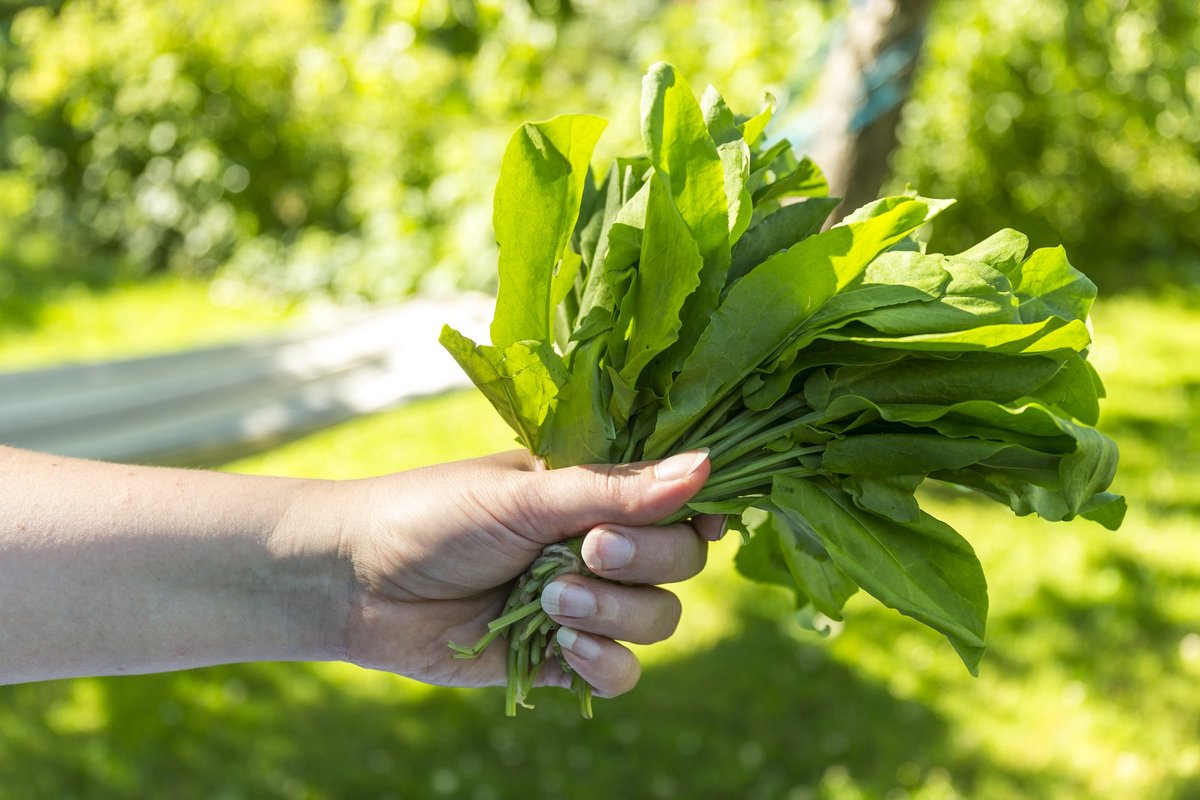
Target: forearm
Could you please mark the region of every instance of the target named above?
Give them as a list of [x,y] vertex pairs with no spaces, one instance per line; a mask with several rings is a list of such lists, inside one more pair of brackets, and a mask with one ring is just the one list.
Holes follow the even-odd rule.
[[147,672],[253,660],[327,659],[341,657],[351,577],[348,562],[340,555],[340,519],[334,498],[339,488],[329,483],[86,462],[0,447],[0,684],[72,676]]

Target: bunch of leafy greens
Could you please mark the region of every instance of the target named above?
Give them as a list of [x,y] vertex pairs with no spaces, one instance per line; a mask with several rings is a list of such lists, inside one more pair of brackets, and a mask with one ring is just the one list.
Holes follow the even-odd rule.
[[[801,610],[839,620],[845,601],[859,589],[944,634],[973,674],[985,648],[986,584],[979,562],[964,537],[920,508],[914,491],[928,478],[969,488],[1027,514],[1058,521],[1082,516],[1115,530],[1125,514],[1124,498],[1106,491],[1117,467],[1116,444],[1095,430],[1102,385],[1086,358],[1090,338],[1086,321],[1096,287],[1056,247],[1027,254],[1027,238],[1007,229],[956,255],[926,254],[914,234],[953,201],[901,195],[877,200],[821,231],[836,202],[817,166],[793,155],[789,142],[762,143],[773,100],[755,117],[736,116],[711,86],[698,101],[674,68],[658,63],[644,77],[641,117],[646,156],[618,158],[599,183],[588,166],[605,121],[574,114],[524,126],[515,133],[504,156],[493,208],[501,277],[490,345],[478,345],[448,327],[440,339],[533,454],[550,467],[659,458],[702,446],[710,449],[711,478],[676,519],[695,513],[720,513],[751,522],[736,564],[750,578],[791,587]],[[557,653],[552,623],[539,606],[540,588],[565,571],[584,572],[576,546],[553,545],[516,584],[504,613],[474,647],[451,645],[462,658],[476,655],[501,635],[508,642],[508,714],[523,704],[540,667]],[[590,715],[590,689],[575,676],[582,709]]]

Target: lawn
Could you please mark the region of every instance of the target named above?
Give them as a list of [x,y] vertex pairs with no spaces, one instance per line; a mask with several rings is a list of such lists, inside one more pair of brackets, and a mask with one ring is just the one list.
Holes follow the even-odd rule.
[[[1200,448],[1200,360],[1186,351],[1200,340],[1200,309],[1183,301],[1126,297],[1100,302],[1094,315],[1098,335],[1093,358],[1110,389],[1101,425],[1123,448],[1117,489],[1129,495],[1131,514],[1117,534],[1086,522],[1056,525],[1013,517],[1004,509],[942,491],[929,495],[929,508],[968,536],[978,550],[990,583],[989,649],[979,678],[970,678],[944,639],[860,595],[851,601],[845,623],[825,641],[788,621],[786,596],[743,583],[731,570],[736,541],[716,545],[706,574],[680,588],[686,611],[679,634],[665,645],[640,649],[647,671],[632,694],[597,704],[595,721],[583,722],[570,695],[541,694],[536,711],[505,720],[502,692],[437,689],[344,665],[257,664],[158,676],[80,680],[0,688],[0,798],[572,798],[992,798],[1200,798]],[[226,467],[237,472],[353,477],[489,452],[511,445],[511,437],[480,398],[461,392],[352,422]],[[0,364],[27,346],[12,336],[0,339]]]

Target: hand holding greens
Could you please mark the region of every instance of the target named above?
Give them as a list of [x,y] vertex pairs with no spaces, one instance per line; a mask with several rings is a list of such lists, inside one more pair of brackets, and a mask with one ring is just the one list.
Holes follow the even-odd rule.
[[[440,339],[529,450],[549,467],[653,459],[694,448],[709,447],[712,471],[708,484],[675,519],[698,513],[730,514],[747,539],[736,562],[745,576],[794,589],[799,609],[840,620],[844,602],[859,589],[944,634],[973,674],[983,652],[987,597],[984,574],[967,540],[920,508],[915,492],[927,478],[969,488],[1025,514],[1056,521],[1081,516],[1116,530],[1125,514],[1125,499],[1107,491],[1117,466],[1117,446],[1095,429],[1104,388],[1087,359],[1093,284],[1070,265],[1061,247],[1028,251],[1026,236],[1006,229],[958,255],[926,254],[915,234],[954,201],[914,196],[883,197],[821,231],[835,204],[821,171],[782,140],[766,146],[761,137],[775,104],[750,117],[735,115],[711,86],[699,100],[672,66],[657,63],[644,78],[642,104],[644,155],[617,159],[599,181],[589,166],[604,120],[575,114],[523,126],[509,142],[496,191],[494,221],[500,252],[500,283],[490,345],[478,345],[447,326]],[[502,636],[509,650],[508,714],[523,704],[544,660],[556,656],[552,623],[537,604],[542,586],[565,572],[585,572],[576,550],[560,545],[550,548],[517,583],[504,613],[474,647],[451,646],[469,658]],[[582,709],[590,716],[590,690],[577,680]]]

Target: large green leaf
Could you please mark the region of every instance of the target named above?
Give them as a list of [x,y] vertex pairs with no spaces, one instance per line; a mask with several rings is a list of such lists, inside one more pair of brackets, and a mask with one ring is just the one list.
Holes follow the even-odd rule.
[[660,63],[652,66],[644,78],[641,108],[642,137],[649,158],[659,176],[670,189],[676,206],[691,232],[703,261],[699,285],[689,298],[681,314],[682,321],[677,342],[664,356],[666,372],[673,372],[683,363],[717,305],[730,262],[730,217],[726,189],[726,167],[709,132],[702,111],[686,81],[669,65]]
[[814,409],[823,409],[839,397],[857,395],[878,403],[952,404],[972,400],[984,399],[1003,403],[1025,396],[1053,377],[1061,365],[1055,360],[1038,356],[1017,358],[983,353],[972,353],[949,359],[909,357],[886,364],[840,367],[829,378],[824,371],[812,374],[805,383],[804,394]]
[[750,151],[748,143],[744,140],[741,128],[736,124],[734,115],[716,89],[709,85],[699,101],[707,129],[717,148],[724,172],[724,185],[728,207],[729,241],[733,242],[739,239],[751,222],[753,208],[751,195],[746,187],[750,172]]
[[1010,447],[1004,443],[967,438],[961,439],[949,439],[939,435],[911,433],[878,433],[851,435],[829,442],[823,455],[822,468],[823,472],[862,476],[885,477],[891,475],[916,474],[924,475],[941,469],[959,469],[989,458]]
[[776,477],[771,501],[806,523],[819,539],[837,567],[862,588],[888,606],[921,621],[946,635],[972,674],[977,674],[979,661],[985,649],[984,634],[988,604],[985,577],[970,545],[950,527],[923,512],[918,522],[903,524],[860,510],[845,493],[827,485],[819,486],[811,480]]
[[815,197],[784,206],[751,227],[738,241],[732,252],[731,263],[726,280],[727,284],[734,282],[755,267],[777,253],[787,249],[803,239],[818,233],[828,216],[840,202],[839,198]]
[[[987,325],[1021,323],[1017,301],[1006,275],[981,263],[942,258],[939,265],[951,278],[936,297],[869,310],[857,317],[857,321],[883,334],[892,335],[915,335],[965,330]],[[915,260],[937,258],[910,252],[906,254]]]
[[806,596],[816,610],[835,620],[842,620],[842,610],[846,602],[860,588],[833,561],[820,543],[820,538],[809,526],[807,519],[785,507],[777,507],[768,522],[773,524],[777,532],[778,544],[784,560],[800,595]]
[[788,197],[824,197],[828,195],[829,189],[825,176],[817,166],[808,158],[802,158],[796,166],[785,174],[778,176],[775,180],[756,189],[751,195],[755,207]]
[[[793,590],[797,587],[780,548],[779,533],[769,516],[751,527],[749,539],[739,548],[735,557],[735,565],[739,573],[748,578],[759,583],[778,586]],[[809,598],[798,592],[797,599],[797,607],[806,604]]]
[[1062,368],[1053,379],[1037,389],[1034,396],[1038,400],[1054,407],[1088,425],[1096,425],[1099,419],[1099,388],[1096,383],[1094,371],[1082,356],[1076,355],[1066,360]]
[[866,327],[845,327],[820,334],[821,337],[836,341],[851,341],[882,348],[896,348],[915,351],[960,352],[983,352],[1036,355],[1058,355],[1064,360],[1085,350],[1091,341],[1086,325],[1078,320],[1068,320],[1058,317],[1050,317],[1037,322],[1009,324],[990,324],[961,330],[894,336],[880,335]]
[[703,261],[688,227],[674,205],[667,188],[656,175],[650,179],[638,267],[632,283],[623,300],[617,324],[617,333],[626,337],[625,359],[620,371],[625,383],[635,384],[644,367],[677,340],[682,323],[680,316],[686,300],[699,284]]
[[976,400],[947,404],[893,403],[875,403],[858,395],[844,395],[829,403],[824,410],[824,420],[859,418],[864,412],[871,411],[874,419],[937,431],[942,437],[955,438],[972,437],[1006,442],[1042,452],[1062,454],[1072,452],[1076,445],[1069,421],[1055,414],[1047,407],[1036,403],[1008,406],[989,400]]
[[496,312],[491,329],[492,344],[503,347],[521,340],[550,341],[555,309],[575,281],[579,258],[565,255],[576,226],[589,163],[595,144],[607,123],[599,117],[567,114],[542,123],[526,123],[514,134],[506,149],[495,193],[493,219],[499,250],[499,285]]

